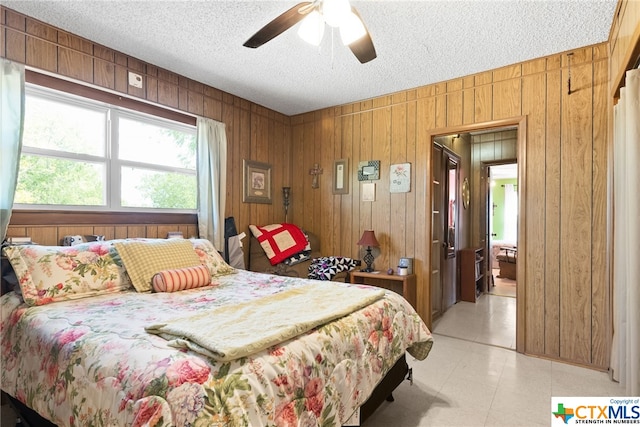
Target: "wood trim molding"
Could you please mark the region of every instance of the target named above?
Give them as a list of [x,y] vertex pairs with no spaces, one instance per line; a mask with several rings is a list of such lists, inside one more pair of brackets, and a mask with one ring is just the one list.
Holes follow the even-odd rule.
[[64,79],[62,79],[27,69],[25,73],[25,78],[26,82],[88,98],[120,107],[144,113],[193,126],[196,126],[196,117],[147,103],[106,91],[80,84]]
[[14,210],[11,217],[10,225],[14,226],[85,225],[83,224],[98,225],[151,224],[197,224],[197,214],[177,213],[151,213],[147,212],[143,213],[129,212],[92,212],[23,210]]

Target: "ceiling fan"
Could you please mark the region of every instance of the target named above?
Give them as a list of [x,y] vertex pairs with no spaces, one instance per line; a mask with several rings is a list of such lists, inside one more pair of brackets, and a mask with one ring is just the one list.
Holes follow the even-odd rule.
[[364,24],[360,15],[355,8],[350,5],[348,0],[314,0],[300,3],[286,11],[268,23],[244,43],[244,47],[258,48],[301,21],[302,21],[298,33],[302,39],[316,46],[320,44],[324,33],[325,23],[330,26],[339,28],[343,43],[348,46],[360,62],[364,64],[376,58],[377,54],[370,35]]

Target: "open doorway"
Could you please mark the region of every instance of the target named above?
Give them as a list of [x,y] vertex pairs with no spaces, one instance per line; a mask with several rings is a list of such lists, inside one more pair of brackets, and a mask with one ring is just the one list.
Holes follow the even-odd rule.
[[518,253],[517,246],[518,190],[517,162],[503,164],[489,165],[487,181],[489,185],[489,194],[487,218],[488,222],[488,252],[490,259],[488,265],[489,269],[487,273],[490,278],[490,285],[487,291],[492,295],[504,296],[516,298],[517,281],[516,272]]
[[[517,174],[524,164],[517,165],[518,154],[524,146],[524,138],[519,133],[518,126],[509,125],[504,127],[498,127],[434,136],[432,142],[450,146],[460,156],[459,183],[468,179],[467,190],[460,186],[460,199],[469,201],[460,205],[458,217],[457,247],[461,254],[473,250],[476,254],[476,262],[486,274],[476,273],[476,298],[460,298],[452,305],[442,304],[443,294],[434,285],[444,286],[445,279],[436,268],[442,264],[436,263],[443,253],[435,247],[443,247],[443,242],[434,234],[432,242],[432,291],[433,333],[516,350],[518,345],[517,339],[519,299],[514,297],[523,290],[517,288],[515,279],[509,284],[512,292],[509,296],[501,296],[496,286],[502,279],[498,262],[496,273],[492,268],[494,260],[499,260],[490,253],[493,246],[515,248],[506,255],[513,259],[513,252],[517,251],[519,226],[518,211],[522,207],[518,197],[518,183],[523,181]],[[432,231],[436,232],[443,229],[443,219],[437,206],[433,203],[433,214]],[[438,190],[442,185],[434,176],[433,192],[434,202],[442,197],[443,191]],[[491,191],[491,184],[501,190],[499,195]],[[517,262],[510,266],[515,278]],[[500,213],[493,207],[495,203],[503,207]],[[505,191],[508,212],[504,211]],[[434,153],[431,160],[440,158]],[[458,269],[464,268],[460,261]],[[463,277],[458,274],[459,283]]]

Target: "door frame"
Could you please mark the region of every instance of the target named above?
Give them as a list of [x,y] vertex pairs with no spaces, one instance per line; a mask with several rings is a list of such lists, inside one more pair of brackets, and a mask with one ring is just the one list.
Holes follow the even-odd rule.
[[[456,126],[427,130],[425,136],[431,147],[434,142],[434,138],[448,135],[495,129],[506,127],[517,127],[517,154],[518,176],[518,215],[517,236],[519,257],[516,269],[516,276],[518,285],[516,291],[516,351],[524,354],[526,334],[525,321],[527,308],[526,293],[526,257],[527,253],[526,238],[526,207],[527,201],[526,170],[527,116],[518,116],[510,118],[466,125]],[[431,313],[431,276],[426,274],[425,292],[423,296],[429,315],[427,322],[430,328],[433,320]],[[428,185],[428,193],[425,198],[425,210],[430,213],[433,188],[433,182]],[[432,235],[433,230],[432,215],[426,215],[428,236]],[[431,157],[432,149],[425,150],[426,160],[425,164],[430,165],[432,161]],[[431,260],[431,246],[430,242],[425,246],[426,259]],[[472,187],[472,192],[476,190]]]

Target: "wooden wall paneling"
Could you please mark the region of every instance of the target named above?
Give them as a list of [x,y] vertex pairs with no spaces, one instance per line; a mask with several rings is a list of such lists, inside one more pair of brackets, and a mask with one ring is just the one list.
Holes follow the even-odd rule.
[[105,61],[101,59],[95,58],[93,66],[94,73],[93,78],[93,83],[101,87],[111,89],[115,89],[115,67],[111,62]]
[[158,79],[158,103],[164,105],[174,108],[178,108],[178,87],[164,80]]
[[115,90],[122,93],[128,93],[128,76],[126,67],[121,65],[115,65]]
[[358,163],[363,157],[361,143],[362,139],[361,134],[361,128],[362,114],[352,114],[353,122],[352,130],[353,134],[352,139],[352,156],[349,161],[350,177],[350,194],[352,210],[350,214],[351,220],[351,237],[345,253],[349,253],[351,258],[359,259],[359,251],[360,247],[356,244],[362,235],[362,229],[360,224],[361,212],[361,204],[360,199],[361,195],[360,190],[360,183],[357,176]]
[[305,202],[303,189],[304,185],[304,175],[302,174],[304,170],[304,136],[303,132],[304,128],[301,124],[291,126],[291,145],[292,149],[291,164],[292,168],[291,183],[293,202],[290,211],[292,215],[290,221],[305,228],[306,226],[303,221],[304,215],[304,210]]
[[[341,232],[339,236],[339,242],[338,249],[335,254],[349,257],[353,257],[352,251],[357,240],[353,240],[353,224],[351,220],[354,207],[353,196],[353,189],[350,176],[354,170],[353,160],[354,158],[354,142],[353,135],[354,117],[351,113],[336,119],[341,121],[341,149],[335,153],[335,159],[340,159],[344,158],[348,160],[348,170],[344,178],[349,185],[349,193],[342,195],[338,195],[334,197],[338,199],[340,204],[341,220]],[[330,181],[333,189],[333,164],[329,165]]]
[[466,125],[474,123],[475,115],[475,91],[474,87],[475,83],[475,76],[468,76],[462,79],[463,83],[463,117],[463,124]]
[[458,126],[463,124],[463,112],[464,108],[463,97],[463,91],[457,91],[452,93],[448,93],[446,96],[447,114],[447,119],[446,126],[449,127]]
[[608,64],[604,59],[594,63],[593,120],[593,171],[592,184],[593,188],[592,209],[592,289],[592,364],[606,369],[609,365],[610,331],[611,317],[609,312],[610,302],[608,259],[608,238],[607,219],[610,213],[607,204],[598,201],[608,199],[608,175],[607,168],[609,160],[608,130]]
[[147,237],[147,226],[143,225],[130,225],[126,227],[126,238]]
[[94,226],[93,229],[93,234],[105,236],[105,240],[111,240],[115,238],[115,230],[113,226]]
[[203,114],[204,116],[215,120],[222,121],[226,123],[232,123],[232,121],[225,122],[222,117],[222,103],[221,101],[208,96],[204,96],[203,103]]
[[15,31],[7,27],[5,31],[5,43],[0,43],[4,46],[6,46],[3,51],[3,55],[7,58],[21,63],[26,63],[26,36],[21,32]]
[[415,239],[416,243],[415,247],[414,268],[417,275],[417,311],[430,329],[432,327],[431,318],[431,291],[430,287],[431,264],[431,238],[429,234],[432,225],[431,204],[431,155],[432,137],[431,130],[435,128],[435,98],[424,98],[419,100],[416,105],[416,120],[417,126],[415,167],[416,171],[415,190]]
[[58,47],[58,73],[75,79],[90,83],[93,83],[94,70],[93,67],[93,60],[91,56],[82,53],[69,48],[62,47]]
[[[543,326],[545,337],[544,355],[556,358],[560,357],[560,312],[562,308],[560,304],[560,265],[561,259],[560,232],[561,173],[561,147],[562,93],[566,88],[560,69],[546,72],[546,120],[545,153],[546,174],[545,187],[545,222],[544,226],[545,250],[544,254],[545,270],[545,293],[544,298],[545,316]],[[527,326],[528,330],[537,326],[533,324]]]
[[145,227],[145,237],[150,238],[163,238],[167,236],[161,236],[159,233],[158,226],[156,225],[149,225]]
[[[188,111],[189,106],[188,105],[188,94],[189,92],[187,88],[179,86],[177,89],[178,89],[178,106],[177,108],[184,111]],[[184,84],[186,85],[186,81]]]
[[[364,114],[361,114],[360,145],[360,157],[357,162],[363,161],[374,160],[374,155],[373,146],[375,142],[373,139],[373,115],[370,102],[364,102],[362,108]],[[357,182],[360,189],[360,196],[358,200],[360,208],[359,212],[358,241],[364,230],[373,229],[372,218],[372,202],[362,202],[361,197],[362,182]],[[358,258],[361,260],[365,252],[362,247],[358,247]]]
[[[436,96],[436,108],[435,112],[436,128],[445,128],[447,125],[447,95],[443,93],[443,94]],[[435,90],[438,91],[438,88]]]
[[491,120],[492,114],[492,86],[488,85],[484,85],[475,88],[475,94],[474,113],[475,123],[482,122],[487,122]]
[[[425,224],[416,224],[416,193],[418,188],[422,188],[429,179],[425,178],[425,174],[423,170],[418,174],[416,161],[417,151],[417,105],[415,100],[410,100],[407,102],[406,123],[406,161],[411,164],[411,178],[410,191],[405,196],[405,203],[406,209],[405,218],[406,224],[405,233],[404,252],[400,256],[409,257],[415,257],[415,252],[416,242],[423,242],[420,240],[416,240],[416,232],[428,233],[425,229]],[[430,144],[428,147],[430,151]]]
[[[390,238],[388,243],[390,248],[389,255],[389,268],[396,268],[398,259],[406,254],[406,245],[408,232],[407,215],[409,213],[407,209],[407,193],[390,193],[390,217],[388,222],[391,226],[390,231]],[[394,104],[391,109],[391,131],[389,165],[386,169],[389,175],[388,180],[394,178],[390,176],[390,166],[393,164],[405,163],[407,159],[407,103]]]
[[[561,240],[561,279],[560,302],[561,306],[560,319],[561,337],[560,357],[580,363],[591,364],[591,293],[587,291],[592,285],[591,269],[584,268],[584,260],[591,259],[591,246],[592,190],[591,186],[592,166],[592,64],[571,67],[572,79],[572,94],[563,93],[562,102],[561,178],[560,228]],[[563,81],[568,79],[568,71],[563,69]]]
[[26,235],[31,237],[31,240],[36,243],[42,245],[55,246],[60,244],[59,241],[62,237],[58,235],[57,228],[53,227],[37,226],[32,227],[26,227]]
[[381,246],[378,249],[379,253],[374,262],[376,270],[386,270],[389,264],[391,235],[390,222],[389,163],[390,158],[391,130],[391,107],[377,108],[373,112],[373,132],[372,130],[373,149],[372,160],[380,160],[380,179],[376,181],[372,181],[376,184],[376,198],[374,202],[364,202],[370,203],[372,210],[372,228],[376,233],[376,237]]
[[[544,235],[537,231],[544,229],[545,217],[545,183],[546,179],[545,160],[545,116],[546,112],[545,103],[540,101],[546,99],[546,74],[534,74],[522,78],[522,90],[523,114],[528,117],[527,136],[527,189],[526,196],[533,206],[528,208],[525,234],[528,236],[526,252],[520,254],[520,258],[526,260],[525,269],[526,280],[525,297],[528,308],[525,317],[526,325],[532,325],[527,330],[525,347],[529,353],[544,354],[544,329],[535,325],[544,325],[544,313],[545,279],[544,260],[545,246]],[[518,194],[522,195],[522,189],[518,188]]]
[[26,32],[26,18],[25,16],[14,11],[6,8],[2,8],[2,13],[3,19],[2,24],[6,24],[7,27],[15,29],[21,32]]
[[201,116],[204,114],[204,97],[201,93],[197,93],[191,90],[187,94],[188,107],[187,111],[193,114]]
[[319,144],[315,143],[316,151],[319,155],[319,163],[324,172],[318,177],[319,188],[314,191],[319,208],[322,213],[322,240],[321,245],[331,254],[339,254],[341,238],[341,201],[339,196],[333,195],[332,186],[333,161],[340,157],[342,140],[342,120],[334,115],[334,109],[322,110],[320,121],[320,137],[314,140],[323,142]]
[[[236,225],[241,227],[248,232],[248,225],[253,224],[261,225],[251,216],[251,204],[242,202],[244,181],[244,171],[242,165],[242,159],[251,159],[250,144],[250,112],[245,110],[239,109],[227,104],[223,105],[223,118],[232,117],[235,125],[231,127],[234,144],[238,144],[240,157],[230,165],[235,173],[232,175],[237,183],[238,192],[234,194],[234,201],[237,196],[237,201],[233,206],[239,206],[240,209],[230,212],[239,215]],[[245,255],[248,256],[248,250]]]
[[302,227],[311,231],[321,236],[322,231],[320,221],[322,217],[318,218],[318,224],[315,223],[316,215],[314,215],[314,198],[316,189],[312,189],[312,176],[308,173],[309,169],[313,167],[314,163],[319,162],[315,157],[314,141],[315,129],[315,124],[312,122],[305,122],[303,126],[303,142],[302,146],[303,154],[302,162],[299,166],[299,175],[303,184],[302,188],[303,200],[302,223]]
[[58,65],[57,62],[57,49],[55,44],[49,42],[32,36],[27,36],[26,43],[26,65],[52,72],[57,72]]
[[521,92],[520,88],[521,84],[521,79],[517,78],[513,78],[513,79],[496,82],[493,86],[493,119],[496,120],[520,116],[521,114]]

